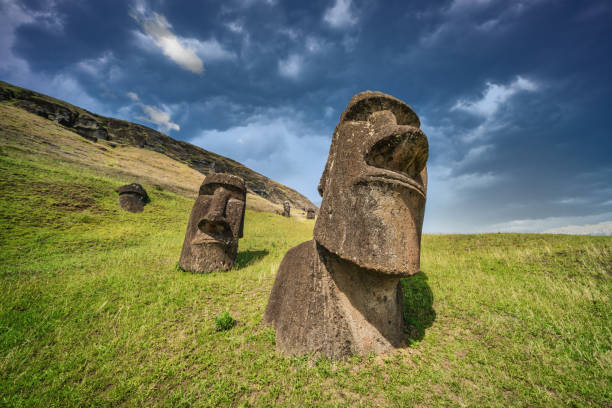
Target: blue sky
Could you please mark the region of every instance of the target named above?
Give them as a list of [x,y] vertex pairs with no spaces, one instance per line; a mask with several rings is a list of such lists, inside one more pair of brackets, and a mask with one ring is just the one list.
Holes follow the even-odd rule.
[[610,117],[612,110],[612,5],[611,1],[541,0],[470,0],[424,1],[326,0],[300,1],[267,0],[181,1],[145,0],[119,1],[33,0],[0,0],[0,78],[65,100],[101,114],[138,122],[234,159],[305,194],[315,203],[321,202],[316,189],[327,155],[334,127],[352,95],[363,90],[379,90],[406,101],[418,114],[430,142],[429,179],[425,232],[542,231],[573,225],[592,225],[612,221],[612,143]]

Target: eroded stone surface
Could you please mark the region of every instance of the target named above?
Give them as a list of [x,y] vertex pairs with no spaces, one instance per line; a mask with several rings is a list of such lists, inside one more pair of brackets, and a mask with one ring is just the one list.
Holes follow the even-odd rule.
[[312,352],[332,357],[343,357],[353,354],[382,353],[403,345],[404,339],[400,278],[419,272],[420,243],[426,196],[428,144],[426,136],[419,128],[419,119],[408,105],[391,96],[376,92],[363,92],[353,97],[334,132],[328,160],[319,185],[319,190],[323,198],[315,226],[314,239],[290,250],[281,263],[264,316],[264,322],[275,328],[277,349],[290,354]]
[[120,207],[125,210],[135,213],[142,212],[145,206],[149,201],[148,195],[145,189],[140,184],[132,183],[120,187],[116,190],[119,194],[118,202]]
[[235,264],[239,238],[243,237],[243,231],[246,197],[246,187],[243,179],[232,175],[220,173],[216,173],[207,175],[200,188],[199,193],[191,213],[178,266],[187,271],[204,273],[216,270],[228,270]]

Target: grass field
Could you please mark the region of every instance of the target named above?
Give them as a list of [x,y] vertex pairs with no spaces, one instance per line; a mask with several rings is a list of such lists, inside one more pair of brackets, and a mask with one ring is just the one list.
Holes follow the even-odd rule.
[[[473,235],[426,235],[423,239],[422,272],[404,281],[405,311],[411,345],[390,355],[354,357],[342,362],[309,356],[288,357],[275,353],[273,331],[260,324],[278,265],[287,249],[312,237],[313,222],[247,209],[244,238],[240,242],[237,267],[231,271],[200,275],[183,272],[176,267],[192,200],[162,186],[144,183],[152,200],[143,213],[133,214],[118,210],[115,188],[131,179],[118,173],[57,160],[5,143],[0,151],[0,407],[127,406],[603,406],[612,405],[612,283],[612,237],[499,234]],[[231,330],[215,331],[215,318],[227,310],[238,322]]]

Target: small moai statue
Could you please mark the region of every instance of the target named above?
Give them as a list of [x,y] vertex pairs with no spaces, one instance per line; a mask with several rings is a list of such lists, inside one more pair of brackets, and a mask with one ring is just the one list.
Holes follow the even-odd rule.
[[285,217],[290,217],[290,202],[288,201],[284,201],[283,206],[283,211],[282,215]]
[[315,219],[315,210],[311,208],[308,208],[306,212],[306,219]]
[[427,136],[419,129],[420,123],[418,117],[407,104],[391,96],[377,92],[364,92],[354,96],[343,113],[333,135],[328,160],[319,185],[322,202],[315,224],[313,240],[305,242],[289,250],[280,265],[264,315],[264,323],[275,329],[277,350],[289,354],[311,353],[339,359],[355,354],[383,353],[405,345],[405,339],[400,278],[416,274],[420,268],[420,245],[426,198],[428,145]]
[[246,197],[246,187],[243,179],[233,175],[221,173],[212,173],[207,175],[200,187],[198,196],[191,212],[179,261],[179,266],[184,270],[192,272],[204,273],[216,270],[227,270],[235,265],[239,238],[243,237],[243,231]]
[[123,209],[130,212],[137,213],[144,211],[144,206],[150,201],[147,192],[140,184],[133,183],[131,184],[124,185],[116,189],[116,191],[119,195],[118,200],[119,206]]

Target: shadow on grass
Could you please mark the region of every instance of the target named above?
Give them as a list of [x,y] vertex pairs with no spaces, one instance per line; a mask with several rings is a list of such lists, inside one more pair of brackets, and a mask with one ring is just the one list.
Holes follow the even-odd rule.
[[436,317],[436,313],[433,307],[434,296],[431,289],[427,282],[428,278],[424,272],[420,272],[412,276],[401,280],[402,284],[403,298],[403,315],[406,326],[406,331],[410,343],[423,339],[427,328],[431,327]]
[[265,250],[253,250],[241,251],[237,254],[236,265],[236,269],[241,269],[246,267],[250,265],[260,259],[268,255],[269,251],[264,249]]

